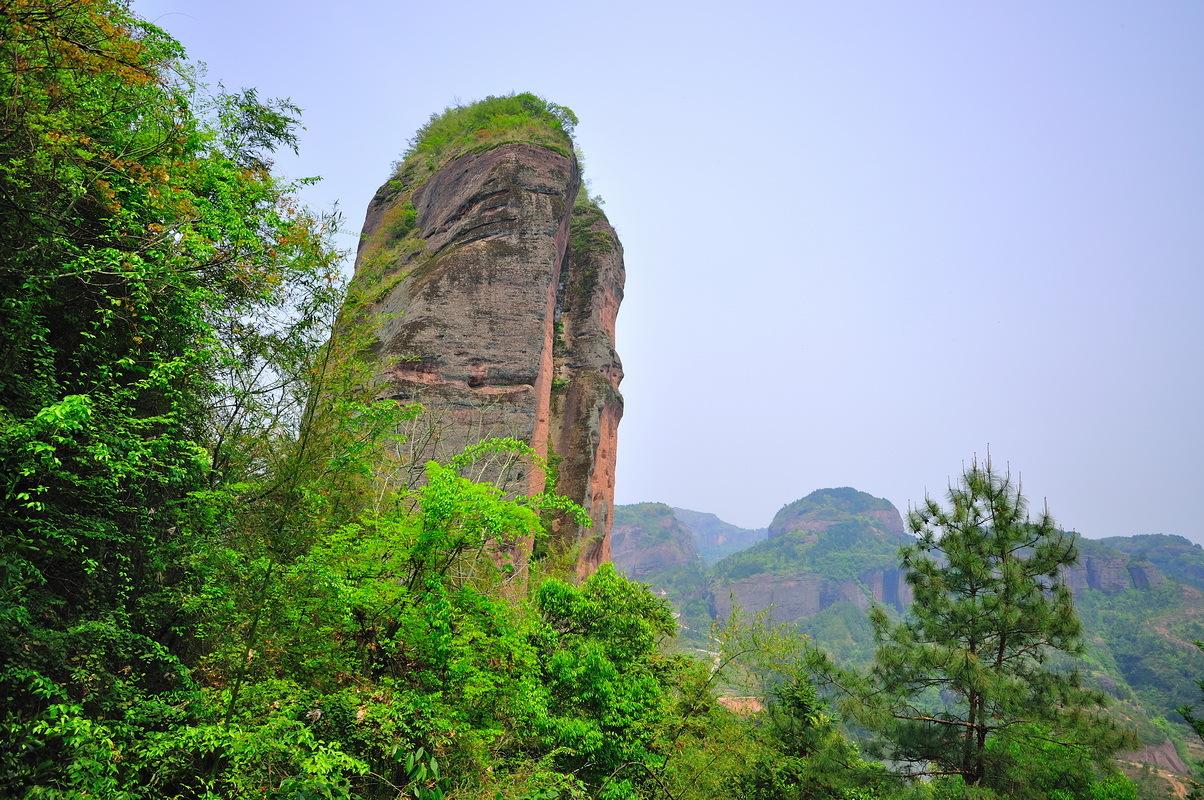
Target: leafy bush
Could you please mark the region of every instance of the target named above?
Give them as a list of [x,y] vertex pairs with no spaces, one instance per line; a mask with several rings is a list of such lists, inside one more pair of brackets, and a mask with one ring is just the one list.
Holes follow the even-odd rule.
[[440,114],[435,114],[414,136],[403,158],[402,174],[407,173],[419,164],[429,170],[459,155],[493,148],[501,144],[516,142],[536,143],[572,158],[572,134],[578,120],[572,110],[529,93],[492,96],[470,104],[450,107]]

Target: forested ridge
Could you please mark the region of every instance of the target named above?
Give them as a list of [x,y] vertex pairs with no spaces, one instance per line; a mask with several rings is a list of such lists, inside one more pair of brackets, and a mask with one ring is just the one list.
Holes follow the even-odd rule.
[[[345,287],[332,237],[339,220],[304,208],[273,165],[273,153],[296,146],[300,111],[289,102],[205,85],[179,43],[118,0],[0,0],[0,694],[0,796],[27,798],[756,798],[1042,798],[1108,800],[1139,796],[1111,758],[1134,739],[1103,712],[1106,700],[1049,657],[1081,652],[1081,627],[1058,569],[1077,555],[1046,514],[1031,516],[1010,477],[976,461],[946,498],[931,500],[908,520],[916,541],[901,554],[917,598],[910,615],[873,614],[878,657],[867,671],[841,664],[789,629],[735,614],[712,631],[709,652],[699,658],[674,645],[678,625],[667,601],[605,564],[583,579],[549,537],[546,522],[566,515],[586,525],[585,511],[550,491],[522,496],[488,481],[516,457],[552,476],[557,468],[518,439],[487,439],[442,462],[407,462],[407,437],[424,408],[380,398],[367,286]],[[430,171],[454,155],[517,140],[571,152],[572,111],[525,93],[449,110],[419,131],[402,164]],[[535,541],[532,560],[518,571],[510,559],[517,541]],[[756,714],[720,695],[755,697]],[[394,245],[403,246],[414,219],[405,218]]]

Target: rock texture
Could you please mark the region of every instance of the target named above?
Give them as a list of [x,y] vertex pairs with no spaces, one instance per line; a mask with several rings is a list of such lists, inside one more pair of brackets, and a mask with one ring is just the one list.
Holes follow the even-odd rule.
[[611,559],[611,531],[613,523],[617,428],[623,412],[623,400],[618,388],[624,374],[615,346],[615,320],[623,295],[625,276],[622,248],[617,235],[599,208],[588,201],[575,203],[572,212],[568,250],[560,272],[553,312],[553,376],[551,388],[552,423],[550,444],[559,458],[557,491],[580,502],[590,513],[593,524],[588,536],[582,528],[563,517],[553,522],[553,534],[565,541],[580,542],[579,575]]
[[[483,151],[465,153],[435,166],[407,164],[379,190],[368,207],[351,292],[374,327],[371,348],[383,386],[380,395],[423,404],[422,427],[411,436],[414,463],[445,458],[486,437],[513,437],[528,443],[556,468],[558,490],[586,508],[594,524],[587,532],[565,517],[552,520],[555,545],[578,551],[578,572],[584,574],[609,558],[617,430],[623,407],[618,388],[623,372],[614,347],[615,317],[623,295],[624,271],[621,244],[600,210],[581,194],[578,164],[567,151],[532,143],[507,142]],[[489,475],[511,492],[536,493],[544,489],[545,474],[528,463],[507,463]],[[527,541],[517,549],[524,559],[532,544]]]
[[912,594],[902,571],[894,568],[872,569],[852,579],[832,579],[816,573],[800,572],[781,574],[761,574],[730,581],[717,582],[712,589],[715,618],[724,619],[736,605],[743,611],[754,612],[766,609],[774,622],[794,622],[813,615],[839,602],[848,602],[863,610],[868,609],[872,601],[903,610],[912,601]]
[[1142,558],[1136,558],[1121,550],[1102,544],[1099,540],[1089,540],[1079,537],[1078,544],[1080,555],[1077,564],[1062,571],[1063,578],[1069,588],[1075,592],[1091,588],[1111,595],[1132,588],[1145,590],[1157,588],[1165,582],[1165,575],[1152,563]]
[[1114,537],[1098,540],[1099,544],[1127,554],[1136,560],[1132,563],[1143,565],[1143,569],[1153,568],[1161,576],[1166,576],[1199,589],[1204,589],[1204,548],[1181,536],[1164,534],[1143,534],[1124,537]]
[[1117,757],[1122,760],[1153,765],[1165,770],[1182,775],[1191,775],[1191,769],[1183,760],[1175,748],[1174,743],[1168,739],[1158,744],[1145,746],[1139,750],[1121,754]]

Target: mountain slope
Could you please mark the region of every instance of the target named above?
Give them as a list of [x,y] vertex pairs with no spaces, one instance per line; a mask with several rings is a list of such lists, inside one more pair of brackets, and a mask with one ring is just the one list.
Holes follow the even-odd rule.
[[[714,548],[714,530],[740,537],[740,530],[711,515],[650,504],[617,508],[616,519],[632,521],[624,530],[625,561],[616,563],[631,576],[660,586],[671,600],[689,604],[687,637],[705,629],[712,619],[724,619],[735,607],[746,613],[767,612],[772,621],[794,624],[845,665],[866,665],[873,658],[874,644],[866,610],[873,601],[898,614],[910,603],[910,590],[898,565],[898,549],[910,541],[898,511],[887,501],[847,487],[818,491],[782,507],[768,528],[768,536],[722,558],[706,571],[701,544]],[[1204,549],[1179,536],[1146,535],[1095,540],[1078,538],[1079,562],[1064,573],[1084,626],[1087,653],[1080,662],[1060,661],[1061,667],[1082,669],[1086,679],[1113,697],[1113,713],[1127,720],[1140,736],[1144,749],[1133,759],[1183,767],[1183,747],[1189,743],[1176,708],[1199,700],[1195,680],[1204,675],[1204,655],[1191,643],[1204,638]],[[673,569],[664,568],[666,547],[678,553]]]
[[744,549],[768,537],[768,530],[764,528],[758,529],[745,529],[727,522],[714,514],[673,507],[673,513],[693,534],[699,553],[709,567],[726,556]]
[[864,611],[874,600],[900,609],[910,601],[910,591],[897,564],[898,549],[910,542],[897,509],[886,500],[847,487],[819,490],[780,509],[769,527],[770,538],[715,564],[712,591],[717,615],[722,619],[734,606],[748,612],[767,609],[772,620],[789,623],[813,615],[839,603],[849,603]]
[[694,535],[676,516],[669,506],[657,502],[616,506],[612,539],[612,556],[615,566],[629,578],[649,583],[660,593],[671,601],[680,614],[679,622],[685,635],[697,638],[704,636],[710,627],[711,613],[706,567],[696,545]]
[[1181,536],[1164,534],[1140,534],[1123,537],[1110,537],[1098,540],[1100,544],[1125,553],[1140,561],[1148,561],[1172,579],[1204,591],[1204,548]]

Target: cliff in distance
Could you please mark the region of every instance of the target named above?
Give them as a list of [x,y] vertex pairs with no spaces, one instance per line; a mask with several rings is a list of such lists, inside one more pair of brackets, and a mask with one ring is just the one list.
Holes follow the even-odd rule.
[[[614,346],[615,318],[623,295],[624,269],[621,243],[600,208],[585,195],[571,136],[575,118],[569,110],[527,93],[449,109],[420,130],[401,165],[370,201],[361,236],[350,295],[351,316],[367,323],[371,333],[366,344],[382,396],[422,404],[424,411],[409,436],[412,463],[446,458],[487,437],[512,437],[526,443],[551,465],[557,491],[585,507],[593,523],[588,530],[562,514],[551,521],[554,548],[575,554],[579,575],[609,559],[617,429],[624,405],[618,387],[624,373]],[[522,459],[505,461],[487,476],[514,494],[537,494],[545,489],[545,471]],[[520,563],[531,553],[532,541],[514,548]]]
[[910,602],[910,590],[896,561],[899,548],[911,541],[898,511],[890,502],[848,487],[818,490],[780,509],[769,526],[769,538],[720,561],[714,568],[713,600],[717,617],[725,618],[734,605],[748,611],[767,609],[772,620],[789,623],[815,614],[844,601],[864,610],[873,600],[900,610]]

